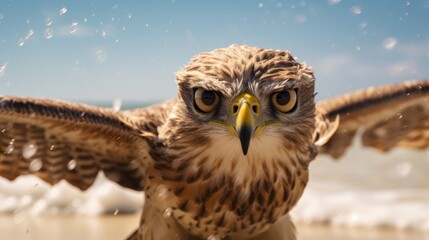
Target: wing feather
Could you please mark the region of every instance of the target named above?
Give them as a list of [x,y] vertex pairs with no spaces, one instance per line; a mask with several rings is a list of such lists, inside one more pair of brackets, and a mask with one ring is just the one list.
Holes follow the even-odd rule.
[[144,176],[142,159],[148,154],[149,146],[143,137],[146,129],[140,127],[135,123],[148,122],[154,119],[147,118],[143,119],[126,112],[117,112],[107,109],[55,100],[37,99],[14,97],[0,97],[0,176],[12,180],[21,175],[34,174],[53,185],[63,179],[83,190],[91,186],[100,170],[111,180],[125,187],[137,190],[143,190],[142,181]]
[[357,133],[362,133],[361,138],[363,146],[370,147],[383,151],[388,151],[395,147],[403,147],[421,149],[429,147],[429,80],[411,81],[393,85],[373,88],[341,96],[328,100],[320,102],[316,105],[317,113],[316,121],[317,127],[316,135],[323,136],[328,128],[338,115],[340,119],[337,130],[333,136],[323,145],[319,146],[319,152],[329,154],[335,158],[342,156],[351,144]]

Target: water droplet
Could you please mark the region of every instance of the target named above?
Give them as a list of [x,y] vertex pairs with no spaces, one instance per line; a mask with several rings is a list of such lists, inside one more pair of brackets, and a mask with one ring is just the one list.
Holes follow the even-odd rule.
[[403,117],[403,115],[399,113],[397,113],[396,116],[398,119],[402,119]]
[[107,55],[105,51],[103,50],[97,50],[95,54],[96,54],[96,58],[99,63],[100,63],[104,62],[107,58]]
[[14,150],[14,145],[12,144],[10,144],[5,148],[4,153],[5,154],[11,154]]
[[128,15],[128,19],[131,19],[132,18],[132,14],[129,13]]
[[42,167],[43,163],[39,158],[37,158],[35,159],[30,162],[29,169],[31,172],[35,172],[39,171]]
[[52,146],[51,144],[50,149],[52,152],[55,148],[55,146],[53,145]]
[[7,65],[7,63],[3,63],[5,64],[0,64],[0,77],[2,77],[5,73]]
[[71,23],[70,29],[70,33],[72,34],[76,32],[78,27],[78,22],[75,21]]
[[60,15],[65,15],[63,14],[67,13],[68,9],[65,7],[64,7],[60,9],[59,12]]
[[331,5],[335,5],[341,2],[341,0],[328,0],[328,4]]
[[24,45],[25,44],[25,40],[23,39],[19,39],[18,42],[18,44],[20,47]]
[[261,8],[265,5],[263,3],[259,3],[258,6],[258,8]]
[[52,25],[53,22],[51,17],[48,17],[45,22],[46,26],[48,26]]
[[360,46],[355,46],[355,50],[358,51],[362,50],[361,49]]
[[104,37],[107,35],[105,31],[104,30],[101,32],[101,36]]
[[395,38],[388,38],[383,42],[383,46],[386,50],[390,50],[394,49],[395,45],[396,47],[397,41]]
[[146,25],[145,23],[145,27],[149,27],[149,26],[148,22]]
[[115,10],[119,7],[117,6],[119,5],[115,4],[112,9]]
[[113,111],[117,112],[120,111],[122,104],[122,100],[120,99],[114,99],[112,105],[112,107]]
[[172,213],[173,213],[173,209],[170,207],[168,208],[166,208],[163,214],[164,217],[167,218],[171,217]]
[[26,37],[25,38],[26,40],[30,38],[34,33],[34,32],[31,28],[27,33]]
[[362,11],[360,6],[354,6],[351,8],[351,12],[355,15],[359,15],[363,12]]
[[407,6],[411,5],[410,4],[410,2],[408,1],[404,4]]
[[34,156],[34,155],[37,151],[37,145],[33,143],[29,142],[31,143],[28,143],[23,146],[23,150],[22,155],[25,159],[29,159]]
[[165,198],[168,192],[168,190],[167,186],[166,186],[162,184],[158,186],[157,185],[156,192],[158,196],[158,197],[163,198]]
[[221,237],[217,235],[211,235],[206,239],[209,240],[221,240]]
[[112,214],[116,216],[119,212],[119,209],[115,209],[114,213]]
[[76,167],[77,163],[75,159],[71,159],[68,163],[67,165],[67,169],[70,171],[74,170]]
[[28,24],[32,21],[31,20],[27,18],[26,21],[27,25]]
[[48,29],[45,29],[44,33],[44,37],[47,39],[48,39],[52,38],[54,33],[52,29],[50,28],[46,28]]

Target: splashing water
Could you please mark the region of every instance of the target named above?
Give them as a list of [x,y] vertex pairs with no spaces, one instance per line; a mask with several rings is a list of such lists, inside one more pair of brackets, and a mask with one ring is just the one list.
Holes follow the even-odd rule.
[[20,47],[24,45],[25,44],[25,40],[23,39],[19,39],[18,42],[18,44]]
[[167,218],[171,217],[172,213],[173,213],[173,209],[170,207],[168,208],[166,208],[163,214],[164,217]]
[[100,63],[104,62],[107,58],[107,55],[105,51],[100,49],[99,51],[98,49],[95,53],[97,61]]
[[4,153],[5,154],[11,154],[14,150],[14,145],[12,144],[10,144],[5,148]]
[[70,29],[70,33],[72,34],[76,32],[78,27],[78,22],[75,21],[71,23]]
[[67,168],[70,172],[71,171],[75,169],[77,164],[76,160],[72,159],[68,162],[67,167]]
[[397,43],[397,40],[394,38],[387,38],[383,43],[383,45],[384,49],[389,50],[390,50],[394,49]]
[[35,172],[39,171],[42,167],[43,165],[43,161],[42,163],[41,159],[37,158],[35,159],[30,162],[29,169],[31,172]]
[[5,148],[4,153],[5,154],[10,154],[14,151],[14,147],[15,139],[11,139],[8,146]]
[[23,46],[28,39],[34,34],[34,30],[32,29],[30,29],[27,33],[24,39],[20,38],[22,39],[19,39],[18,44],[19,46]]
[[362,10],[360,6],[354,6],[351,8],[351,12],[355,15],[360,15],[362,12]]
[[37,145],[34,143],[30,143],[32,142],[28,143],[23,146],[23,150],[22,155],[25,159],[29,159],[34,156],[34,155],[37,151]]
[[59,12],[60,15],[65,15],[63,14],[67,13],[68,9],[65,7],[64,7],[60,9]]
[[48,26],[52,25],[53,21],[51,17],[48,17],[45,21],[46,26]]
[[258,8],[261,8],[265,5],[263,3],[259,3],[258,6]]
[[47,39],[49,39],[53,37],[54,33],[54,31],[50,28],[46,28],[44,32],[44,37]]
[[168,188],[164,185],[163,184],[159,185],[156,189],[156,192],[158,196],[158,197],[163,198],[165,198],[168,192]]
[[0,67],[0,77],[2,77],[5,73],[7,65],[7,63],[3,63],[5,64],[1,64]]

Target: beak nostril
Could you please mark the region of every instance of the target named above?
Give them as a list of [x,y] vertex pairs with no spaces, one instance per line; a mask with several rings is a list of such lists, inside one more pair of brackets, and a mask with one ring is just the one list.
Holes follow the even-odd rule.
[[254,105],[253,104],[252,109],[254,113],[258,113],[258,106],[257,105]]
[[233,108],[233,113],[235,114],[238,110],[238,105],[234,105]]

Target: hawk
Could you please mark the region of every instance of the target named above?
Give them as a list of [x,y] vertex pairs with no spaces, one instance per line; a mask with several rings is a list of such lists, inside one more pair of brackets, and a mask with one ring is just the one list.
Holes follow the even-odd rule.
[[26,174],[33,174],[54,185],[63,179],[82,190],[91,186],[101,170],[109,179],[125,187],[145,192],[145,202],[139,228],[128,238],[149,240],[172,239],[231,239],[235,240],[254,239],[295,239],[295,231],[288,214],[300,198],[308,182],[308,166],[318,153],[330,155],[338,159],[351,144],[358,132],[364,146],[386,151],[396,147],[423,149],[429,147],[429,81],[410,81],[394,85],[373,88],[315,103],[315,78],[312,68],[298,61],[287,51],[233,45],[229,47],[199,54],[185,67],[177,73],[178,93],[174,99],[154,106],[118,112],[108,109],[61,101],[6,96],[0,97],[0,176],[10,180]]

